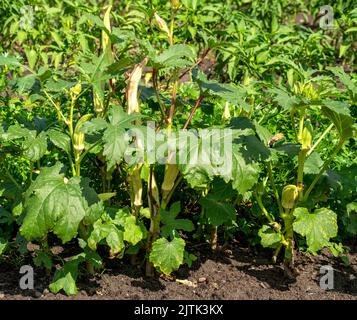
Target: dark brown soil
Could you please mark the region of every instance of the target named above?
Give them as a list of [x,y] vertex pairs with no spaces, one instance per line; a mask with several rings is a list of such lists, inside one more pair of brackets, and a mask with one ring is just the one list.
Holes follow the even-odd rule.
[[[341,260],[333,257],[328,250],[324,251],[316,257],[301,253],[297,254],[296,263],[299,274],[294,282],[284,276],[284,271],[280,264],[270,264],[268,252],[257,254],[252,249],[244,248],[233,248],[222,253],[214,255],[205,249],[194,253],[199,257],[192,268],[182,267],[175,275],[175,279],[164,279],[159,277],[151,279],[145,278],[140,267],[134,267],[120,261],[111,261],[111,268],[91,279],[79,279],[79,292],[77,296],[67,297],[61,294],[55,295],[47,291],[49,279],[42,270],[35,270],[35,289],[26,291],[20,289],[18,285],[20,275],[18,270],[5,265],[0,265],[0,300],[19,299],[118,299],[172,299],[176,300],[185,299],[189,300],[200,299],[239,299],[243,300],[252,299],[308,299],[357,300],[357,250],[352,250],[349,254],[350,266],[343,265]],[[324,290],[319,287],[320,267],[325,265],[331,265],[334,269],[334,290]]]

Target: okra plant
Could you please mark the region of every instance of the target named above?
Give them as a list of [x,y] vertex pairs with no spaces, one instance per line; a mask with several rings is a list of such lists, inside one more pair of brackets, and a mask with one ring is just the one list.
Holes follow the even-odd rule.
[[[275,248],[273,260],[276,260],[280,250],[284,248],[284,261],[287,272],[291,275],[294,270],[294,231],[306,238],[308,252],[315,254],[324,247],[328,246],[335,255],[343,252],[342,247],[329,241],[337,235],[337,214],[328,208],[320,207],[317,199],[313,198],[314,189],[328,169],[335,156],[340,152],[346,142],[356,134],[355,121],[351,115],[350,106],[347,102],[337,101],[330,98],[333,92],[325,88],[323,83],[317,84],[319,78],[315,77],[303,82],[294,82],[291,94],[281,89],[273,89],[276,99],[281,106],[283,111],[290,114],[292,128],[295,134],[293,143],[279,143],[284,137],[283,133],[272,134],[265,129],[260,135],[261,138],[271,150],[271,155],[265,162],[267,176],[257,187],[255,193],[256,201],[269,224],[263,226],[259,232],[263,246]],[[274,178],[274,170],[278,171],[281,158],[287,155],[295,157],[297,166],[295,181],[284,186],[279,190]],[[317,150],[329,132],[335,128],[337,134],[337,140],[331,151],[326,155],[326,159],[322,160]],[[278,215],[266,209],[262,201],[268,183],[277,204]],[[317,128],[312,125],[313,117],[316,113],[327,118],[329,122],[324,131],[318,133]],[[341,70],[332,68],[331,71],[336,75],[342,76],[347,89],[355,92],[356,87],[353,81]],[[311,176],[310,179],[304,179],[306,175]]]
[[[78,278],[84,275],[93,276],[111,259],[140,266],[146,276],[155,276],[155,270],[169,279],[184,264],[190,266],[196,261],[195,244],[210,246],[214,255],[233,245],[230,239],[274,249],[273,260],[278,263],[282,255],[287,275],[294,276],[294,256],[297,249],[315,254],[326,246],[337,256],[347,252],[342,242],[357,234],[356,203],[356,78],[353,72],[353,43],[355,11],[350,4],[335,6],[344,14],[336,17],[337,29],[327,31],[292,23],[282,13],[318,9],[316,4],[274,0],[271,6],[230,1],[223,3],[212,1],[110,1],[104,5],[75,0],[75,5],[66,2],[39,0],[34,7],[21,9],[22,1],[0,5],[2,38],[0,63],[0,260],[10,258],[17,249],[23,257],[31,257],[36,267],[45,269],[51,278],[50,291],[76,295]],[[54,244],[71,249],[58,254],[52,253]],[[39,246],[34,252],[27,252],[29,242]]]

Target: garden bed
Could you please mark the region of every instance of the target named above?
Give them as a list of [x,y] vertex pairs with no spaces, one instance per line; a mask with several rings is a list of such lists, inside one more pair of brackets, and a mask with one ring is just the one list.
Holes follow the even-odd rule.
[[[111,269],[107,269],[104,273],[87,280],[81,279],[78,284],[79,295],[68,297],[62,294],[53,295],[48,290],[49,279],[39,270],[35,272],[35,290],[24,291],[19,288],[18,283],[20,276],[16,269],[4,265],[0,266],[0,296],[2,300],[23,299],[43,299],[47,300],[72,299],[152,299],[160,300],[167,299],[179,300],[214,299],[250,300],[255,299],[286,299],[357,300],[357,252],[355,246],[348,255],[350,262],[350,266],[343,265],[340,260],[333,257],[328,250],[324,250],[319,256],[313,256],[302,253],[297,254],[296,265],[299,273],[295,281],[285,277],[283,268],[279,263],[274,265],[269,262],[269,253],[256,253],[252,250],[247,248],[232,248],[223,253],[214,255],[204,248],[197,252],[198,259],[191,270],[185,266],[175,273],[175,279],[153,278],[145,278],[140,266],[134,267],[118,261],[111,261]],[[334,290],[322,290],[319,285],[320,273],[320,266],[331,265],[334,269]],[[176,280],[186,280],[181,283]]]

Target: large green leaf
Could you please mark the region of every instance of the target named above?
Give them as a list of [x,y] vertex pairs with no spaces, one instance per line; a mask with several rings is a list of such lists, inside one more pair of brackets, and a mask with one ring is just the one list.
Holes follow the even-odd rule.
[[263,247],[266,247],[275,248],[280,244],[282,240],[282,236],[280,232],[276,232],[273,228],[267,225],[263,225],[263,227],[259,230],[258,234],[261,239],[261,243]]
[[127,241],[133,245],[135,245],[139,242],[146,237],[146,231],[143,225],[142,224],[138,225],[135,217],[131,215],[131,216],[125,218],[124,231],[124,240]]
[[79,223],[83,219],[88,208],[88,204],[82,192],[80,177],[74,177],[68,180],[60,172],[62,168],[62,164],[58,163],[51,168],[42,168],[39,175],[26,192],[24,204],[24,218],[23,223],[20,229],[21,234],[28,240],[42,238],[49,232],[53,231],[64,243],[76,236]]
[[349,105],[343,102],[332,100],[323,100],[322,113],[331,120],[334,124],[341,138],[345,140],[353,136],[353,125],[355,124],[355,120],[353,118],[350,114],[350,110]]
[[22,66],[22,65],[17,57],[11,56],[0,55],[0,66],[9,66],[18,67]]
[[236,106],[242,107],[246,112],[250,112],[251,106],[244,100],[248,95],[247,90],[243,87],[237,85],[229,84],[223,84],[218,82],[214,80],[208,80],[204,73],[195,69],[193,72],[193,77],[195,81],[197,81],[203,91],[205,91],[205,95],[209,95],[222,98],[223,100],[232,104]]
[[253,131],[250,129],[241,130],[233,129],[218,130],[207,130],[200,131],[198,138],[194,133],[189,131],[185,134],[180,134],[179,148],[177,161],[180,170],[190,185],[193,187],[201,186],[210,182],[215,176],[223,178],[225,182],[231,182],[234,189],[243,195],[254,186],[258,179],[260,170],[258,162],[258,158],[264,158],[267,154],[263,155],[261,147],[264,147],[254,136],[250,138]]
[[123,236],[123,232],[117,228],[112,228],[106,237],[106,241],[108,245],[111,249],[111,255],[114,255],[122,251],[125,247]]
[[33,161],[37,161],[43,156],[47,149],[47,140],[46,133],[42,132],[38,134],[35,130],[30,130],[26,128],[21,127],[21,126],[17,124],[9,127],[6,133],[2,133],[2,138],[6,141],[14,141],[19,140],[21,143],[21,147],[24,153],[24,156]]
[[161,238],[155,241],[152,246],[152,250],[149,257],[150,261],[153,263],[154,267],[164,274],[168,275],[179,268],[182,263],[183,265],[184,255],[185,242],[183,239],[175,237],[172,241],[169,241],[165,238]]
[[90,225],[94,224],[97,220],[99,220],[103,213],[104,215],[105,211],[104,205],[102,201],[100,201],[98,202],[93,204],[89,207],[83,220],[83,223],[86,225]]
[[233,205],[229,203],[217,200],[209,195],[206,197],[201,199],[199,203],[201,204],[205,211],[205,216],[207,217],[208,221],[211,225],[218,226],[230,221],[235,220],[236,213]]
[[194,230],[194,226],[190,219],[176,219],[177,216],[181,210],[180,207],[180,202],[176,202],[171,205],[171,206],[169,211],[165,210],[161,210],[160,213],[161,221],[163,225],[161,229],[161,236],[166,237],[173,236],[175,231],[177,230],[181,230],[185,231],[190,232]]
[[36,161],[40,159],[45,153],[47,149],[47,140],[46,136],[44,132],[42,132],[36,137],[29,137],[25,139],[22,145],[24,152],[24,156],[31,160],[32,161]]
[[336,113],[347,116],[350,116],[350,113],[349,104],[345,103],[345,102],[327,99],[323,100],[322,101],[323,106]]
[[97,246],[99,242],[107,237],[107,236],[110,232],[113,226],[113,225],[109,223],[104,223],[104,225],[100,219],[93,224],[93,229],[90,234],[87,240],[88,246],[91,250],[97,250]]
[[268,93],[273,95],[274,96],[273,100],[286,111],[290,111],[298,106],[301,101],[298,97],[294,96],[291,96],[285,89],[275,87],[277,88],[270,89],[269,88]]
[[331,71],[335,76],[339,77],[339,78],[344,85],[352,92],[355,94],[357,93],[357,86],[356,81],[353,80],[350,76],[345,73],[342,67],[327,67],[326,69]]
[[70,137],[66,134],[62,132],[57,129],[51,129],[47,131],[47,135],[54,145],[69,154],[70,154],[71,150],[71,141]]
[[232,187],[231,183],[227,183],[221,178],[217,178],[213,180],[209,193],[209,197],[212,199],[220,201],[226,200],[228,201],[235,197],[237,193]]
[[2,139],[4,139],[6,141],[10,141],[23,138],[32,137],[36,134],[32,132],[31,131],[31,130],[22,127],[18,124],[14,124],[16,125],[9,126],[9,127],[5,133],[2,133]]
[[127,138],[125,134],[125,129],[111,125],[109,125],[106,130],[103,136],[104,145],[103,154],[105,156],[108,163],[108,170],[112,169],[116,164],[120,164],[122,160],[126,150],[129,144]]
[[104,144],[103,153],[108,163],[107,169],[109,170],[113,168],[116,164],[120,164],[129,145],[129,141],[130,137],[126,134],[126,129],[129,129],[133,127],[133,121],[143,117],[139,114],[126,114],[121,107],[111,107],[109,114],[109,123],[100,118],[93,119],[82,126],[81,131],[88,133],[100,132],[104,130],[102,139]]
[[85,261],[85,255],[86,254],[82,253],[72,258],[69,262],[68,260],[63,267],[55,272],[54,278],[52,282],[49,287],[53,293],[57,293],[62,290],[68,295],[73,295],[77,294],[78,290],[77,289],[76,282],[78,275],[78,270],[79,264]]
[[322,113],[331,120],[334,124],[339,134],[341,139],[346,140],[352,137],[353,137],[353,127],[355,123],[355,119],[345,113],[345,111],[341,112],[336,108],[332,109],[331,107],[323,106],[322,109]]
[[135,217],[127,210],[118,210],[113,221],[115,224],[123,229],[123,236],[124,240],[129,242],[130,244],[135,245],[142,240],[146,238],[147,234],[147,232],[144,225],[141,223],[138,224]]
[[318,153],[314,151],[306,160],[304,164],[304,173],[307,174],[318,174],[323,164],[323,161]]
[[270,140],[272,139],[274,135],[266,128],[258,123],[257,121],[254,121],[254,126],[257,134],[259,138],[266,146],[268,145]]
[[52,258],[50,254],[43,250],[37,250],[35,251],[36,255],[33,260],[35,265],[38,267],[42,267],[42,266],[49,270],[51,270],[53,266],[53,263]]
[[306,237],[308,249],[311,253],[315,254],[324,247],[330,245],[330,239],[336,236],[338,231],[337,220],[337,216],[332,210],[325,208],[316,209],[314,213],[310,213],[306,208],[299,207],[294,210],[295,222],[294,220],[293,227],[294,231]]
[[188,182],[192,187],[195,187],[203,185],[207,183],[212,179],[214,175],[218,174],[215,167],[209,164],[206,159],[210,160],[210,155],[205,153],[206,151],[202,146],[202,139],[198,138],[196,134],[192,131],[188,131],[187,133],[184,132],[180,135],[178,145],[177,161],[179,169],[183,174]]
[[111,250],[111,254],[114,255],[120,252],[125,248],[123,236],[123,231],[118,229],[114,224],[110,221],[103,223],[99,220],[93,224],[93,229],[87,241],[89,248],[95,251],[97,248],[97,246],[104,238]]
[[232,184],[233,188],[237,190],[242,196],[253,187],[257,183],[260,171],[259,163],[253,162],[244,157],[241,152],[241,146],[237,145],[238,144],[233,144],[232,157],[233,155],[232,167],[232,171],[231,175],[227,174],[223,175],[223,178],[225,178],[225,181],[229,181],[229,177],[231,176]]
[[172,46],[165,50],[159,55],[156,55],[152,49],[148,47],[147,43],[145,46],[149,52],[149,58],[150,58],[149,62],[157,69],[162,68],[180,68],[191,65],[195,57],[193,50],[188,46],[183,44],[179,44]]
[[53,78],[51,78],[46,82],[45,87],[48,92],[60,92],[65,90],[66,88],[67,90],[75,85],[75,84],[76,83],[67,81],[60,79],[56,80]]
[[111,125],[116,126],[123,128],[131,128],[135,125],[133,125],[133,121],[139,119],[143,117],[141,114],[135,113],[129,114],[125,113],[121,107],[113,107],[110,109],[109,116],[109,120]]

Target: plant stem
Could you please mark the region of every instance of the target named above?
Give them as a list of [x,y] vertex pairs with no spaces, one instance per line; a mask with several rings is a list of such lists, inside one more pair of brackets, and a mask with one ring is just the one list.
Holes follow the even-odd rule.
[[333,127],[335,125],[332,123],[323,133],[315,143],[310,149],[307,154],[307,156],[309,156],[319,144],[324,138]]
[[297,139],[299,143],[301,143],[303,132],[304,126],[305,110],[305,109],[301,111],[299,122],[299,130]]
[[197,101],[187,120],[183,128],[184,129],[186,129],[192,118],[196,110],[202,101],[203,100],[203,96],[201,95]]
[[141,165],[137,164],[132,171],[128,176],[128,179],[130,190],[131,199],[133,211],[134,217],[135,215],[136,218],[142,204],[142,183],[140,174],[141,170]]
[[151,217],[150,226],[147,242],[147,251],[146,272],[146,276],[150,277],[154,276],[154,270],[153,265],[150,261],[148,256],[149,256],[152,247],[152,243],[159,238],[160,234],[160,204],[156,202],[155,198],[153,194],[153,168],[154,167],[150,166],[149,187],[149,204],[151,213]]
[[304,196],[302,201],[305,202],[306,202],[311,192],[316,184],[319,180],[330,164],[334,158],[335,156],[343,146],[345,140],[343,139],[342,138],[336,146],[334,150],[330,155],[328,159],[327,158],[317,176],[315,178],[307,190]]
[[277,258],[280,252],[283,245],[284,244],[279,244],[279,245],[275,251],[273,256],[272,259],[272,260],[275,264],[277,260]]
[[297,186],[299,194],[299,200],[301,201],[303,197],[303,188],[304,190],[303,181],[304,165],[306,157],[307,150],[305,149],[301,149],[298,156],[298,167],[297,182]]
[[210,242],[211,250],[215,251],[216,249],[217,251],[218,245],[218,228],[217,226],[213,226],[211,232],[211,237]]
[[76,176],[80,176],[80,158],[77,158],[75,162],[75,166]]
[[71,99],[70,112],[70,116],[68,125],[72,142],[74,142],[73,139],[74,132],[73,125],[73,117],[75,101],[77,101],[73,98]]
[[[301,201],[303,197],[303,188],[304,190],[303,181],[304,166],[306,155],[308,151],[309,150],[303,149],[301,148],[299,152],[298,159],[298,165],[297,182],[297,186],[299,194],[299,200]],[[303,140],[302,142],[303,136],[304,125],[305,113],[305,108],[301,110],[300,114],[299,125],[299,129],[298,133],[297,140],[301,145],[302,147],[303,143]]]
[[174,21],[176,13],[176,9],[172,10],[172,12],[170,24],[170,45],[173,46],[174,44],[174,31],[173,33],[174,25]]
[[273,219],[264,206],[264,204],[262,202],[261,196],[257,195],[255,195],[257,202],[259,206],[263,213],[266,217],[270,223],[275,223],[274,219]]
[[171,125],[174,112],[176,99],[178,83],[177,76],[173,86],[173,91],[171,104],[169,117],[168,119],[169,125],[170,123]]
[[162,209],[166,209],[168,203],[169,203],[172,196],[175,190],[181,181],[182,180],[182,176],[179,176],[176,180],[174,185],[172,189],[171,189],[169,193],[166,197],[162,199],[161,203],[161,207]]
[[285,239],[287,243],[285,245],[284,263],[288,265],[292,270],[294,266],[294,241],[293,220],[294,222],[293,210],[289,211],[289,209],[286,209],[286,210],[282,217],[283,217],[285,230]]
[[279,212],[281,214],[283,213],[283,209],[281,204],[280,197],[278,191],[276,187],[275,180],[273,174],[271,162],[269,161],[267,164],[268,173],[269,179],[271,183],[276,200],[278,204]]
[[81,162],[83,159],[88,153],[89,152],[94,148],[100,143],[101,143],[101,140],[100,139],[98,140],[92,145],[82,153],[79,159],[80,159]]
[[51,97],[43,87],[42,89],[43,91],[46,96],[51,103],[52,103],[56,110],[57,111],[58,119],[59,121],[62,118],[63,121],[66,122],[66,118],[65,117],[61,111],[59,106],[55,103]]
[[6,173],[10,179],[15,185],[19,190],[22,190],[21,186],[19,185],[13,176],[7,168],[5,165],[4,168],[6,172]]
[[161,110],[166,124],[169,124],[169,121],[166,115],[166,109],[162,102],[160,98],[158,85],[157,74],[157,70],[155,69],[153,69],[153,86],[157,100],[159,104]]

